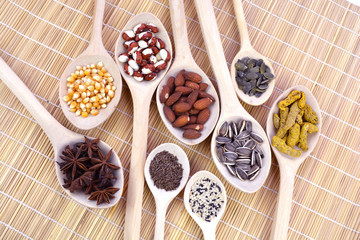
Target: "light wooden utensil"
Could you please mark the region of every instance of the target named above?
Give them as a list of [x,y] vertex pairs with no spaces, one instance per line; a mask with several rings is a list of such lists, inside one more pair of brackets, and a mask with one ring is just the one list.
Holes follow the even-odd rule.
[[[189,177],[190,170],[189,161],[185,152],[178,145],[170,143],[165,143],[160,145],[151,152],[148,156],[145,165],[144,172],[146,181],[154,197],[156,204],[156,221],[154,237],[155,240],[159,240],[164,239],[164,226],[166,217],[166,213],[168,206],[173,199],[177,196],[184,187]],[[154,182],[151,177],[150,172],[150,164],[153,159],[157,153],[164,151],[164,150],[174,155],[178,158],[178,162],[182,165],[183,171],[183,175],[180,184],[177,189],[171,191],[167,191],[163,189],[160,189],[155,186]]]
[[[264,131],[261,126],[242,106],[238,100],[231,82],[231,77],[227,67],[226,61],[222,47],[216,20],[211,0],[202,1],[200,0],[195,0],[196,7],[209,57],[218,85],[221,99],[221,112],[220,117],[212,137],[211,148],[212,157],[217,168],[227,181],[234,187],[248,193],[252,193],[256,191],[264,184],[265,180],[268,175],[271,163],[271,152],[268,140]],[[218,130],[224,121],[237,121],[240,119],[248,120],[252,122],[253,131],[257,133],[262,137],[264,141],[261,145],[264,151],[263,165],[257,177],[252,181],[242,181],[229,173],[227,167],[218,160],[215,148]]]
[[[72,146],[75,143],[84,141],[84,136],[73,132],[61,125],[40,103],[17,75],[13,71],[1,57],[0,62],[1,66],[0,71],[0,78],[9,88],[27,109],[35,119],[45,132],[53,146],[56,161],[58,160],[60,155],[64,148],[68,145]],[[72,193],[63,187],[65,175],[61,172],[60,167],[57,163],[54,163],[58,180],[64,191],[72,198],[87,207],[94,208],[108,208],[113,206],[120,200],[123,190],[123,184],[124,182],[122,165],[116,153],[113,152],[110,162],[120,167],[120,169],[113,172],[117,179],[114,185],[114,187],[121,189],[114,194],[116,198],[111,199],[109,204],[96,205],[96,201],[88,200],[89,196],[82,192],[76,192]],[[99,145],[102,151],[107,152],[111,150],[111,147],[102,141],[100,141]]]
[[[221,218],[225,211],[227,200],[226,191],[224,186],[220,180],[213,174],[207,171],[199,171],[190,178],[185,188],[184,193],[184,202],[186,210],[199,226],[202,229],[204,237],[205,240],[215,240],[216,227]],[[207,222],[203,220],[195,213],[193,213],[190,205],[189,202],[190,191],[192,186],[196,181],[201,179],[202,178],[208,178],[217,183],[220,187],[224,195],[224,202],[222,207],[217,216],[211,222]]]
[[267,120],[266,128],[269,141],[272,141],[272,137],[277,134],[273,122],[273,114],[279,112],[278,102],[284,99],[289,95],[291,91],[296,90],[304,92],[306,95],[306,103],[309,104],[316,113],[319,120],[317,133],[308,134],[308,144],[309,148],[308,151],[302,153],[301,157],[295,158],[280,152],[277,148],[273,147],[272,148],[279,164],[280,172],[280,191],[279,189],[277,208],[275,214],[271,236],[271,239],[278,240],[287,239],[287,235],[290,217],[291,207],[293,192],[295,175],[299,167],[314,149],[320,135],[322,121],[320,108],[315,97],[313,95],[309,89],[302,85],[298,85],[290,88],[283,92],[276,100],[270,110]]
[[[202,142],[210,135],[216,124],[219,114],[219,98],[213,85],[207,76],[196,63],[192,56],[189,46],[188,35],[187,33],[184,6],[183,0],[169,0],[172,26],[176,52],[176,56],[173,64],[166,76],[159,85],[156,94],[157,105],[159,113],[165,125],[172,134],[178,139],[184,143],[190,145],[194,145]],[[202,78],[203,82],[209,85],[206,91],[215,98],[215,102],[209,107],[210,111],[210,117],[205,124],[200,137],[196,139],[187,139],[183,137],[183,129],[172,127],[172,123],[166,119],[163,109],[164,104],[160,102],[159,96],[163,86],[166,85],[167,79],[171,76],[176,76],[179,71],[184,70],[198,73]]]
[[[59,88],[59,92],[60,104],[64,114],[69,121],[75,126],[80,129],[87,130],[94,128],[102,123],[112,114],[119,102],[122,89],[122,79],[116,64],[105,48],[102,42],[102,28],[105,4],[105,0],[95,0],[95,14],[91,38],[89,45],[85,51],[75,59],[67,66],[60,79]],[[90,114],[85,118],[80,116],[76,116],[75,113],[68,111],[69,107],[65,101],[62,98],[68,94],[67,86],[67,79],[72,73],[76,71],[76,66],[81,66],[95,64],[95,66],[98,62],[102,62],[104,66],[114,79],[113,83],[116,89],[114,98],[108,103],[106,109],[100,109],[98,115],[94,116]]]
[[241,49],[234,58],[230,67],[231,74],[231,78],[233,83],[234,88],[239,98],[248,104],[256,106],[262,104],[268,100],[272,93],[274,88],[276,79],[272,79],[269,83],[269,87],[260,97],[252,96],[251,97],[243,92],[242,90],[238,88],[238,85],[236,81],[236,76],[235,65],[239,59],[246,57],[257,59],[262,59],[266,65],[270,68],[271,71],[274,75],[274,71],[271,64],[266,57],[261,54],[254,49],[251,44],[249,37],[244,14],[241,0],[233,0],[234,7],[239,31],[241,40]]
[[164,27],[160,20],[152,14],[148,13],[143,13],[135,16],[127,23],[120,34],[115,47],[115,58],[119,68],[131,92],[134,108],[133,131],[132,151],[127,195],[125,225],[125,232],[124,237],[128,240],[138,240],[140,236],[141,216],[144,181],[144,166],[146,158],[147,141],[148,129],[149,111],[151,99],[154,92],[159,83],[166,73],[170,66],[171,60],[168,63],[167,68],[159,72],[155,80],[138,82],[124,72],[124,63],[122,63],[118,60],[118,56],[126,50],[123,45],[122,32],[131,29],[141,23],[153,23],[158,27],[159,31],[156,36],[164,41],[165,47],[172,56],[172,48],[170,40]]

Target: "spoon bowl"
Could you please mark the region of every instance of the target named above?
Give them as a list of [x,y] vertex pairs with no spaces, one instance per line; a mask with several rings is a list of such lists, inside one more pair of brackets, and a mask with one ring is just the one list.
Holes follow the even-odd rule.
[[[170,3],[170,11],[176,51],[176,57],[174,62],[167,75],[159,85],[157,89],[156,96],[157,105],[159,113],[167,129],[178,139],[182,142],[188,145],[193,145],[198,144],[205,140],[211,133],[214,128],[218,118],[220,109],[218,96],[212,83],[207,76],[196,63],[191,54],[187,33],[184,7],[183,0],[172,0]],[[164,104],[160,102],[159,96],[163,86],[166,85],[167,79],[171,76],[175,76],[183,69],[199,74],[202,78],[202,82],[209,84],[206,92],[213,96],[216,100],[209,107],[210,113],[210,117],[205,124],[200,137],[196,139],[188,139],[183,137],[183,130],[179,128],[174,128],[169,120],[165,116],[163,109]]]
[[[268,175],[271,163],[271,152],[268,140],[264,131],[261,126],[242,106],[238,100],[232,84],[230,74],[228,70],[219,34],[211,0],[196,0],[195,3],[202,31],[213,71],[217,80],[221,99],[221,112],[220,117],[212,137],[211,148],[212,157],[215,164],[220,172],[229,183],[234,187],[240,190],[249,193],[253,193],[262,187]],[[258,176],[252,181],[241,182],[237,177],[231,175],[225,166],[220,163],[215,152],[216,138],[219,129],[222,123],[226,120],[237,120],[242,119],[251,121],[254,131],[262,137],[263,141],[261,145],[264,154],[263,165]]]
[[[101,36],[104,11],[105,4],[105,0],[95,0],[95,13],[92,36],[88,48],[68,65],[61,76],[59,86],[59,92],[60,104],[63,112],[67,119],[76,127],[83,130],[89,130],[101,124],[112,114],[119,102],[121,96],[122,84],[121,76],[115,63],[104,47]],[[98,115],[94,116],[90,114],[86,118],[78,116],[74,113],[69,111],[69,107],[67,104],[62,98],[68,94],[67,79],[72,73],[76,71],[76,66],[84,66],[94,64],[96,65],[98,62],[102,62],[108,73],[110,73],[113,78],[113,83],[116,88],[115,95],[107,105],[106,109],[100,109]]]
[[[84,141],[84,136],[73,132],[63,126],[45,109],[21,80],[6,63],[3,59],[0,58],[0,64],[3,66],[0,69],[0,78],[9,88],[33,116],[49,138],[54,150],[56,162],[58,160],[61,153],[67,145],[71,146],[76,143]],[[102,208],[108,208],[113,206],[120,200],[123,190],[124,179],[122,166],[117,154],[113,153],[109,162],[113,163],[120,167],[120,169],[113,172],[117,179],[114,185],[114,187],[121,189],[114,194],[115,198],[111,199],[109,204],[96,205],[96,201],[88,201],[89,195],[86,195],[82,192],[76,192],[72,193],[63,187],[65,175],[61,172],[60,167],[57,163],[54,163],[58,180],[63,189],[71,198],[87,207],[99,209]],[[100,149],[104,152],[107,152],[112,148],[104,142],[100,140],[99,145]]]
[[256,106],[261,105],[268,100],[272,93],[275,85],[275,79],[272,79],[269,83],[269,85],[265,92],[259,97],[253,96],[246,95],[241,89],[240,90],[236,81],[236,74],[235,65],[239,59],[246,57],[257,59],[262,59],[266,65],[270,68],[272,74],[274,71],[272,66],[268,59],[255,50],[252,46],[249,37],[244,14],[241,0],[233,0],[234,7],[239,30],[241,39],[241,48],[234,58],[230,66],[231,76],[234,88],[238,97],[245,102],[250,105]]
[[[221,181],[213,174],[207,171],[199,171],[190,178],[185,188],[184,193],[184,202],[185,208],[189,214],[199,226],[202,230],[204,235],[204,239],[206,240],[215,239],[215,235],[216,227],[218,223],[223,215],[225,211],[227,202],[227,197],[225,188]],[[208,178],[210,179],[219,185],[223,194],[224,198],[224,203],[219,212],[218,213],[217,217],[216,217],[209,222],[207,222],[201,219],[197,214],[193,212],[189,203],[190,190],[194,183],[203,178]]]
[[309,134],[307,138],[309,148],[306,152],[302,152],[301,156],[297,158],[288,155],[281,152],[276,148],[271,146],[279,164],[280,172],[280,187],[278,197],[278,201],[271,234],[271,239],[275,240],[287,238],[287,234],[290,217],[292,199],[295,175],[299,167],[315,148],[321,132],[321,126],[322,122],[321,115],[321,111],[316,99],[307,87],[299,85],[290,88],[283,92],[275,101],[269,113],[266,126],[267,134],[270,142],[275,134],[276,136],[276,130],[273,124],[273,114],[279,112],[278,103],[289,95],[291,91],[296,90],[304,92],[306,96],[306,103],[310,105],[317,115],[319,122],[316,126],[318,127],[318,132],[316,133]]
[[[144,171],[145,177],[147,184],[153,195],[156,203],[156,222],[154,239],[164,239],[164,227],[166,212],[167,208],[170,203],[180,192],[184,187],[189,177],[190,170],[189,161],[186,154],[178,145],[170,143],[165,143],[160,145],[151,152],[147,158],[145,165]],[[163,151],[166,151],[172,154],[178,158],[178,162],[182,165],[183,171],[183,175],[179,186],[175,190],[169,191],[162,189],[157,188],[154,183],[151,177],[150,172],[150,165],[156,154]]]
[[161,80],[165,75],[171,64],[171,58],[165,70],[160,71],[155,79],[151,81],[145,81],[137,82],[133,77],[126,74],[124,70],[124,64],[118,60],[118,56],[125,51],[123,43],[122,33],[126,30],[132,29],[137,25],[141,23],[152,23],[156,25],[159,30],[156,36],[162,39],[165,44],[165,47],[172,57],[172,49],[171,42],[168,36],[165,28],[159,19],[151,13],[141,13],[131,18],[127,24],[124,27],[117,40],[115,48],[115,59],[118,67],[131,92],[134,110],[133,127],[133,135],[131,159],[127,196],[125,222],[125,226],[124,239],[135,240],[140,238],[141,215],[144,183],[144,167],[146,158],[146,154],[148,127],[150,104],[153,93]]

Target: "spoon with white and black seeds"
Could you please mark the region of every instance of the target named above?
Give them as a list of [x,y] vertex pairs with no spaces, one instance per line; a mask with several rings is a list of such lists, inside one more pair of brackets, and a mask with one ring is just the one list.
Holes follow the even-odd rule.
[[267,58],[255,50],[252,46],[249,37],[245,19],[241,0],[233,0],[234,7],[241,40],[241,48],[234,58],[230,67],[231,75],[233,86],[239,98],[248,104],[251,105],[257,106],[262,104],[268,100],[272,93],[275,85],[275,80],[274,71],[271,64]]
[[[245,192],[250,193],[256,192],[264,183],[269,173],[271,162],[271,152],[269,143],[265,133],[261,126],[242,106],[238,100],[231,82],[231,77],[226,62],[222,46],[211,0],[196,0],[195,2],[199,19],[212,68],[217,81],[221,100],[221,114],[212,136],[211,149],[212,157],[216,166],[225,179],[234,187]],[[239,121],[239,118],[252,123],[251,130],[260,135],[263,140],[262,146],[263,150],[262,166],[261,170],[255,179],[251,181],[244,181],[231,174],[228,169],[223,163],[219,161],[216,152],[216,140],[217,134],[223,122],[227,121],[229,123]],[[250,134],[246,132],[241,136]],[[232,142],[228,140],[224,140],[225,142]]]

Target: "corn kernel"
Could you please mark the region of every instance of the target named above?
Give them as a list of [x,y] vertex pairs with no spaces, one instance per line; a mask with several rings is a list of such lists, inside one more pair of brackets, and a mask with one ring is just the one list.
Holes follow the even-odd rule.
[[112,82],[113,82],[113,78],[112,77],[108,77],[107,80],[109,83]]
[[100,90],[101,86],[100,83],[96,82],[98,83],[95,83],[95,88],[96,90]]
[[98,70],[97,69],[93,69],[91,70],[92,74],[97,74]]
[[79,72],[81,77],[84,77],[85,75],[83,70],[80,70]]
[[87,97],[85,98],[84,98],[82,102],[86,104],[87,103],[91,100]]
[[95,116],[98,115],[99,111],[97,109],[93,109],[93,111],[92,109],[90,113]]
[[84,70],[84,74],[87,76],[90,75],[91,71],[89,69],[85,69],[87,70]]
[[75,116],[80,116],[81,112],[80,110],[77,110],[75,114],[77,115]]
[[87,117],[88,115],[88,113],[86,111],[84,112],[85,111],[81,112],[82,117]]
[[102,108],[106,108],[107,105],[106,104],[102,104],[101,107]]
[[102,79],[102,77],[98,75],[94,75],[96,76],[93,76],[93,79],[98,82],[100,82]]
[[81,98],[84,99],[88,96],[87,95],[86,92],[82,92],[81,94]]
[[79,91],[83,92],[86,91],[86,87],[83,85],[79,85]]
[[74,112],[75,114],[76,110],[75,108],[69,108],[70,113],[71,112]]
[[114,91],[110,90],[108,93],[108,96],[111,98],[115,97],[114,96]]
[[70,106],[70,108],[75,108],[77,105],[78,104],[74,101],[71,101]]
[[79,98],[80,97],[80,93],[79,92],[75,92],[73,95],[73,97],[72,97],[74,100]]
[[101,71],[98,71],[99,76],[103,76],[102,77],[104,76],[104,73]]
[[104,66],[102,62],[98,62],[97,65],[98,68],[102,68]]
[[77,71],[78,70],[81,70],[83,68],[80,66],[76,66]]
[[92,69],[96,68],[95,67],[95,64],[91,64],[90,67]]
[[116,89],[116,86],[112,86],[111,89],[113,91],[117,90]]
[[70,97],[67,95],[68,96],[64,96],[63,99],[63,100],[67,102],[70,101]]
[[71,77],[69,77],[68,76],[67,81],[71,83],[75,81],[75,77],[74,79],[71,75]]
[[77,100],[75,101],[79,103],[83,101],[82,100],[81,98],[77,98],[79,99],[75,99]]
[[91,109],[93,105],[91,104],[93,103],[89,103],[89,102],[85,104],[85,106],[87,109]]
[[88,90],[90,91],[94,91],[95,87],[93,85],[89,85],[91,86],[88,86]]
[[100,104],[98,102],[94,102],[93,105],[93,106],[97,108],[98,107],[100,107]]
[[79,76],[75,73],[71,73],[71,77],[73,77],[75,79]]
[[100,99],[99,102],[99,104],[105,104],[106,103],[106,99]]
[[104,73],[104,77],[108,78],[112,76],[111,75],[110,73]]

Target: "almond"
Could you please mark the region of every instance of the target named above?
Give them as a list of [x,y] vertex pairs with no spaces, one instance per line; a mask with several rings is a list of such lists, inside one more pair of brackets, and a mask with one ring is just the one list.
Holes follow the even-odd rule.
[[191,129],[188,129],[183,132],[183,137],[187,139],[195,139],[200,137],[201,135],[201,133],[195,130]]
[[187,129],[191,129],[195,130],[200,131],[202,130],[204,126],[201,124],[187,124],[189,125],[184,125],[186,126],[182,127],[182,129],[187,130]]
[[193,105],[196,101],[198,97],[199,92],[196,90],[195,89],[192,93],[191,92],[187,98],[186,102],[192,106],[193,106]]
[[197,123],[200,124],[205,124],[209,118],[210,116],[210,110],[207,108],[206,108],[201,111],[199,113],[197,117]]
[[[194,89],[182,86],[179,86],[175,88],[175,92],[181,92],[181,94],[186,96],[186,95],[190,94],[193,90]],[[176,79],[175,80],[176,82]]]
[[188,112],[181,112],[183,113],[179,112],[176,112],[174,111],[175,116],[178,117],[182,115],[190,116]]
[[195,115],[191,115],[190,118],[190,120],[188,124],[195,124],[197,121],[197,117]]
[[194,103],[193,107],[198,110],[202,110],[206,108],[210,105],[211,105],[212,101],[210,98],[203,98],[199,100],[198,100]]
[[176,117],[175,116],[174,112],[172,111],[170,107],[164,105],[163,109],[165,117],[171,122],[174,122]]
[[171,93],[173,92],[175,88],[175,84],[174,81],[175,83],[175,78],[171,76],[172,77],[169,77],[166,84],[169,88],[170,89],[170,93]]
[[198,83],[200,83],[202,81],[202,77],[198,74],[194,72],[184,72],[183,75],[185,79]]
[[170,90],[168,86],[166,85],[165,84],[162,88],[161,92],[160,93],[159,98],[161,103],[165,103],[168,98],[169,98],[170,94]]
[[208,85],[207,83],[200,83],[199,86],[199,90],[201,91],[205,91],[207,89]]
[[176,128],[184,126],[189,122],[190,118],[191,117],[184,115],[179,116],[173,123],[172,126]]
[[170,106],[174,104],[174,103],[178,101],[178,100],[181,96],[181,92],[176,92],[172,94],[171,94],[167,100],[166,100],[165,104],[166,106]]
[[189,112],[191,115],[195,115],[199,113],[201,111],[193,108],[189,110]]
[[196,83],[192,81],[185,81],[185,86],[188,87],[192,88],[193,89],[198,90],[199,88],[199,84]]
[[187,98],[186,96],[183,96],[179,98],[178,102],[186,102]]
[[185,80],[183,76],[183,74],[184,70],[181,70],[177,75],[175,79],[175,85],[176,87],[181,86],[183,86],[185,82]]
[[186,112],[191,109],[191,105],[185,102],[180,102],[173,105],[173,110],[180,113]]
[[208,98],[212,100],[214,102],[215,102],[215,98],[211,95],[206,92],[202,91],[200,91],[199,94],[199,96],[197,97],[202,98]]

